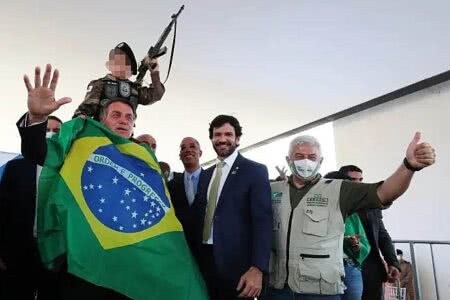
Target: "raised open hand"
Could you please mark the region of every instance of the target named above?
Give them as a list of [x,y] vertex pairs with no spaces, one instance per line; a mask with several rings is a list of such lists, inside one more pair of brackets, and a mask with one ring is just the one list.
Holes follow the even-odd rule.
[[46,66],[44,75],[41,82],[41,72],[40,67],[36,66],[35,70],[34,87],[32,85],[28,76],[24,74],[24,80],[28,93],[28,101],[27,99],[29,118],[29,123],[41,122],[46,120],[48,116],[55,111],[61,106],[70,102],[72,98],[64,97],[56,101],[54,97],[59,75],[59,71],[55,69],[52,75],[52,66],[48,63]]

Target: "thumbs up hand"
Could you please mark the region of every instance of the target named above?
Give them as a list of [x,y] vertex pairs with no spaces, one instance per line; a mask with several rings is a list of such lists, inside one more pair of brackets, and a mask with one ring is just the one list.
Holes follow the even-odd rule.
[[421,135],[420,132],[416,132],[414,137],[407,149],[406,154],[406,158],[411,166],[418,169],[426,167],[431,165],[435,163],[436,154],[435,153],[435,149],[428,143],[423,142],[419,143]]

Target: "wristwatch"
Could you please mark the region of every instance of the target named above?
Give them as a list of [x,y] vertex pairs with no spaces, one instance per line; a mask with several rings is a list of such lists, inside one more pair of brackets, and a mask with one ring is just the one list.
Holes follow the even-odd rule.
[[404,166],[408,169],[414,172],[419,171],[424,167],[417,168],[413,167],[409,162],[406,157],[405,157],[403,161]]

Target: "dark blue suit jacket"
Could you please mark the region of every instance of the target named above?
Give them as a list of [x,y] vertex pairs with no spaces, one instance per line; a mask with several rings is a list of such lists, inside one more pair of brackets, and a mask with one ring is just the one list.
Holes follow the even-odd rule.
[[[267,273],[269,263],[272,239],[272,229],[273,223],[272,219],[271,192],[267,168],[263,165],[247,159],[238,154],[222,189],[217,205],[213,222],[213,248],[215,264],[223,283],[235,288],[241,276],[252,266],[259,268],[262,272]],[[194,205],[197,214],[196,239],[197,246],[200,247],[202,242],[202,234],[207,201],[207,191],[215,166],[206,170],[200,180]]]
[[[194,252],[193,247],[194,249],[195,219],[196,217],[194,209],[194,203],[190,206],[187,199],[185,190],[184,181],[184,172],[182,173],[174,173],[173,179],[167,184],[171,197],[172,204],[174,208],[177,217],[181,224],[182,224],[186,239],[193,253]],[[199,178],[199,182],[204,175],[204,171],[201,170]]]

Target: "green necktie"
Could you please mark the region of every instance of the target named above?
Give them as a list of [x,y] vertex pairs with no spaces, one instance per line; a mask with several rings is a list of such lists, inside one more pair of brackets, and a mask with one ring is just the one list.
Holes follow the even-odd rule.
[[207,242],[210,237],[213,219],[216,207],[218,192],[219,187],[222,173],[222,168],[224,167],[225,163],[222,161],[217,164],[216,169],[216,173],[211,185],[208,200],[205,216],[204,222],[203,233],[203,242]]

